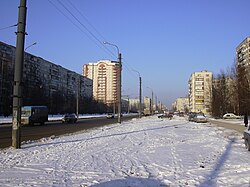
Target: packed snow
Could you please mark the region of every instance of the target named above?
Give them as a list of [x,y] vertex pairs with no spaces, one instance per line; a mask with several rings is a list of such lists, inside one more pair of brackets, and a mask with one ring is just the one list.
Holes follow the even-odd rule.
[[175,117],[171,120],[165,119],[158,119],[157,116],[151,116],[111,125],[84,131],[65,136],[44,138],[38,141],[23,142],[22,149],[17,149],[9,148],[0,150],[0,186],[50,186],[59,187],[63,186],[100,187],[121,187],[196,186],[203,187],[210,186],[237,186],[250,187],[250,153],[245,149],[242,134],[235,131],[217,127],[207,123],[201,124],[187,121],[183,118],[179,118]]

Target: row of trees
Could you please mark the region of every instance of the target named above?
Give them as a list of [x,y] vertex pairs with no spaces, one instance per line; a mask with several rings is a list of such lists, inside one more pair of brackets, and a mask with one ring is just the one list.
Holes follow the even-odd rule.
[[250,81],[249,66],[239,65],[237,66],[235,62],[232,67],[227,69],[226,71],[221,70],[221,71],[215,78],[214,76],[214,81],[212,91],[212,102],[211,109],[212,115],[220,117],[224,114],[228,112],[233,112],[233,113],[242,115],[245,114],[250,114],[250,108],[247,106],[250,106]]

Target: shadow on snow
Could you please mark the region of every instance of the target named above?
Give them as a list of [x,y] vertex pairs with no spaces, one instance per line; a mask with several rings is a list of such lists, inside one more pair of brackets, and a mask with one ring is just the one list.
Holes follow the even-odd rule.
[[114,180],[97,184],[90,186],[93,187],[159,187],[166,186],[167,185],[155,179],[145,178],[138,178],[132,177],[128,177],[124,179],[122,179]]
[[221,170],[228,158],[232,149],[232,147],[235,141],[235,138],[231,138],[228,143],[223,154],[221,156],[217,161],[213,169],[209,175],[205,177],[206,179],[198,186],[203,187],[205,186],[214,187],[218,185],[216,182],[217,182],[217,178],[221,171]]

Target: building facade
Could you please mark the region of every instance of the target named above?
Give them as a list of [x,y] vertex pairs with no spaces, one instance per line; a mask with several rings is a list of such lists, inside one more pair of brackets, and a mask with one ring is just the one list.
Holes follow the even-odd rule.
[[137,97],[137,99],[129,99],[129,107],[131,112],[139,112],[140,101]]
[[103,104],[111,105],[116,104],[118,100],[118,83],[120,75],[119,67],[119,63],[118,63],[114,61],[104,60],[100,60],[99,62],[86,64],[83,67],[83,75],[92,80],[93,82],[93,98],[98,101],[105,103]]
[[183,112],[187,112],[189,109],[189,101],[187,97],[183,97],[181,98],[177,98],[173,104],[172,105],[173,109],[176,111]]
[[239,109],[240,114],[250,113],[249,105],[250,103],[250,37],[248,37],[244,40],[237,46],[236,51],[236,63],[237,75],[237,79],[239,103]]
[[[92,98],[92,93],[93,85],[91,80],[81,75],[50,62],[41,58],[28,53],[24,53],[23,76],[23,105],[47,105],[50,113],[59,113],[74,112],[72,106],[75,110],[77,99],[80,104],[84,102],[84,99],[88,99]],[[0,80],[0,115],[10,115],[12,112],[12,103],[13,85],[14,75],[15,53],[15,47],[4,43],[0,41],[0,65],[1,69]]]
[[250,62],[250,37],[248,37],[244,40],[237,46],[236,51],[236,62],[237,66],[248,66],[249,68]]
[[189,93],[188,97],[189,103],[189,111],[192,112],[202,112],[205,114],[210,114],[211,112],[212,92],[212,82],[213,78],[212,76],[212,72],[204,71],[200,72],[196,72],[191,75],[189,81]]

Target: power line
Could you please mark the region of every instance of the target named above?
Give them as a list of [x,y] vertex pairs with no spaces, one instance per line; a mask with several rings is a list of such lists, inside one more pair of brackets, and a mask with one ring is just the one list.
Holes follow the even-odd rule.
[[85,17],[87,16],[84,16],[82,12],[78,11],[80,10],[78,9],[77,8],[71,1],[67,0],[72,7],[80,14],[85,21],[89,24],[92,29],[94,29],[94,31],[104,40],[102,41],[107,41],[103,36],[93,25],[94,24],[90,24],[92,23]]
[[[59,8],[58,7],[57,5],[50,0],[48,0],[51,5],[55,7],[54,8],[58,9],[56,10],[58,11],[65,17],[76,27],[85,35],[93,42],[101,49],[105,51],[106,53],[110,55],[110,52],[114,57],[114,54],[109,50],[105,48],[105,46],[98,44],[102,42],[99,41],[99,43],[95,40],[86,32],[78,25],[67,15]],[[65,8],[67,8],[63,5],[61,5]],[[62,3],[60,2],[59,2],[60,4]]]
[[[92,41],[101,49],[104,50],[105,48],[105,52],[109,52],[109,56],[111,54],[112,56],[117,58],[117,57],[110,49],[106,47],[100,39],[92,32],[70,11],[63,3],[58,0],[57,1],[77,22],[88,32],[83,31],[81,27],[76,24],[76,23],[72,21],[72,19],[68,16],[53,3],[52,2],[51,0],[48,0],[53,6],[75,26],[82,32]],[[68,0],[67,0],[69,3],[82,17],[90,26],[104,41],[107,41],[101,34],[90,22],[83,14],[83,13],[80,12],[73,3]],[[130,71],[134,68],[129,67],[127,63],[123,61],[123,64],[126,70],[134,77],[136,77],[133,71]]]
[[72,16],[81,26],[85,28],[90,35],[101,44],[102,48],[103,46],[105,50],[106,49],[110,54],[114,56],[114,53],[107,48],[103,43],[103,41],[99,40],[84,24],[68,9],[63,3],[58,0],[56,1]]
[[18,24],[13,24],[15,25],[7,26],[9,27],[0,28],[0,30],[4,30],[10,28],[18,26]]

